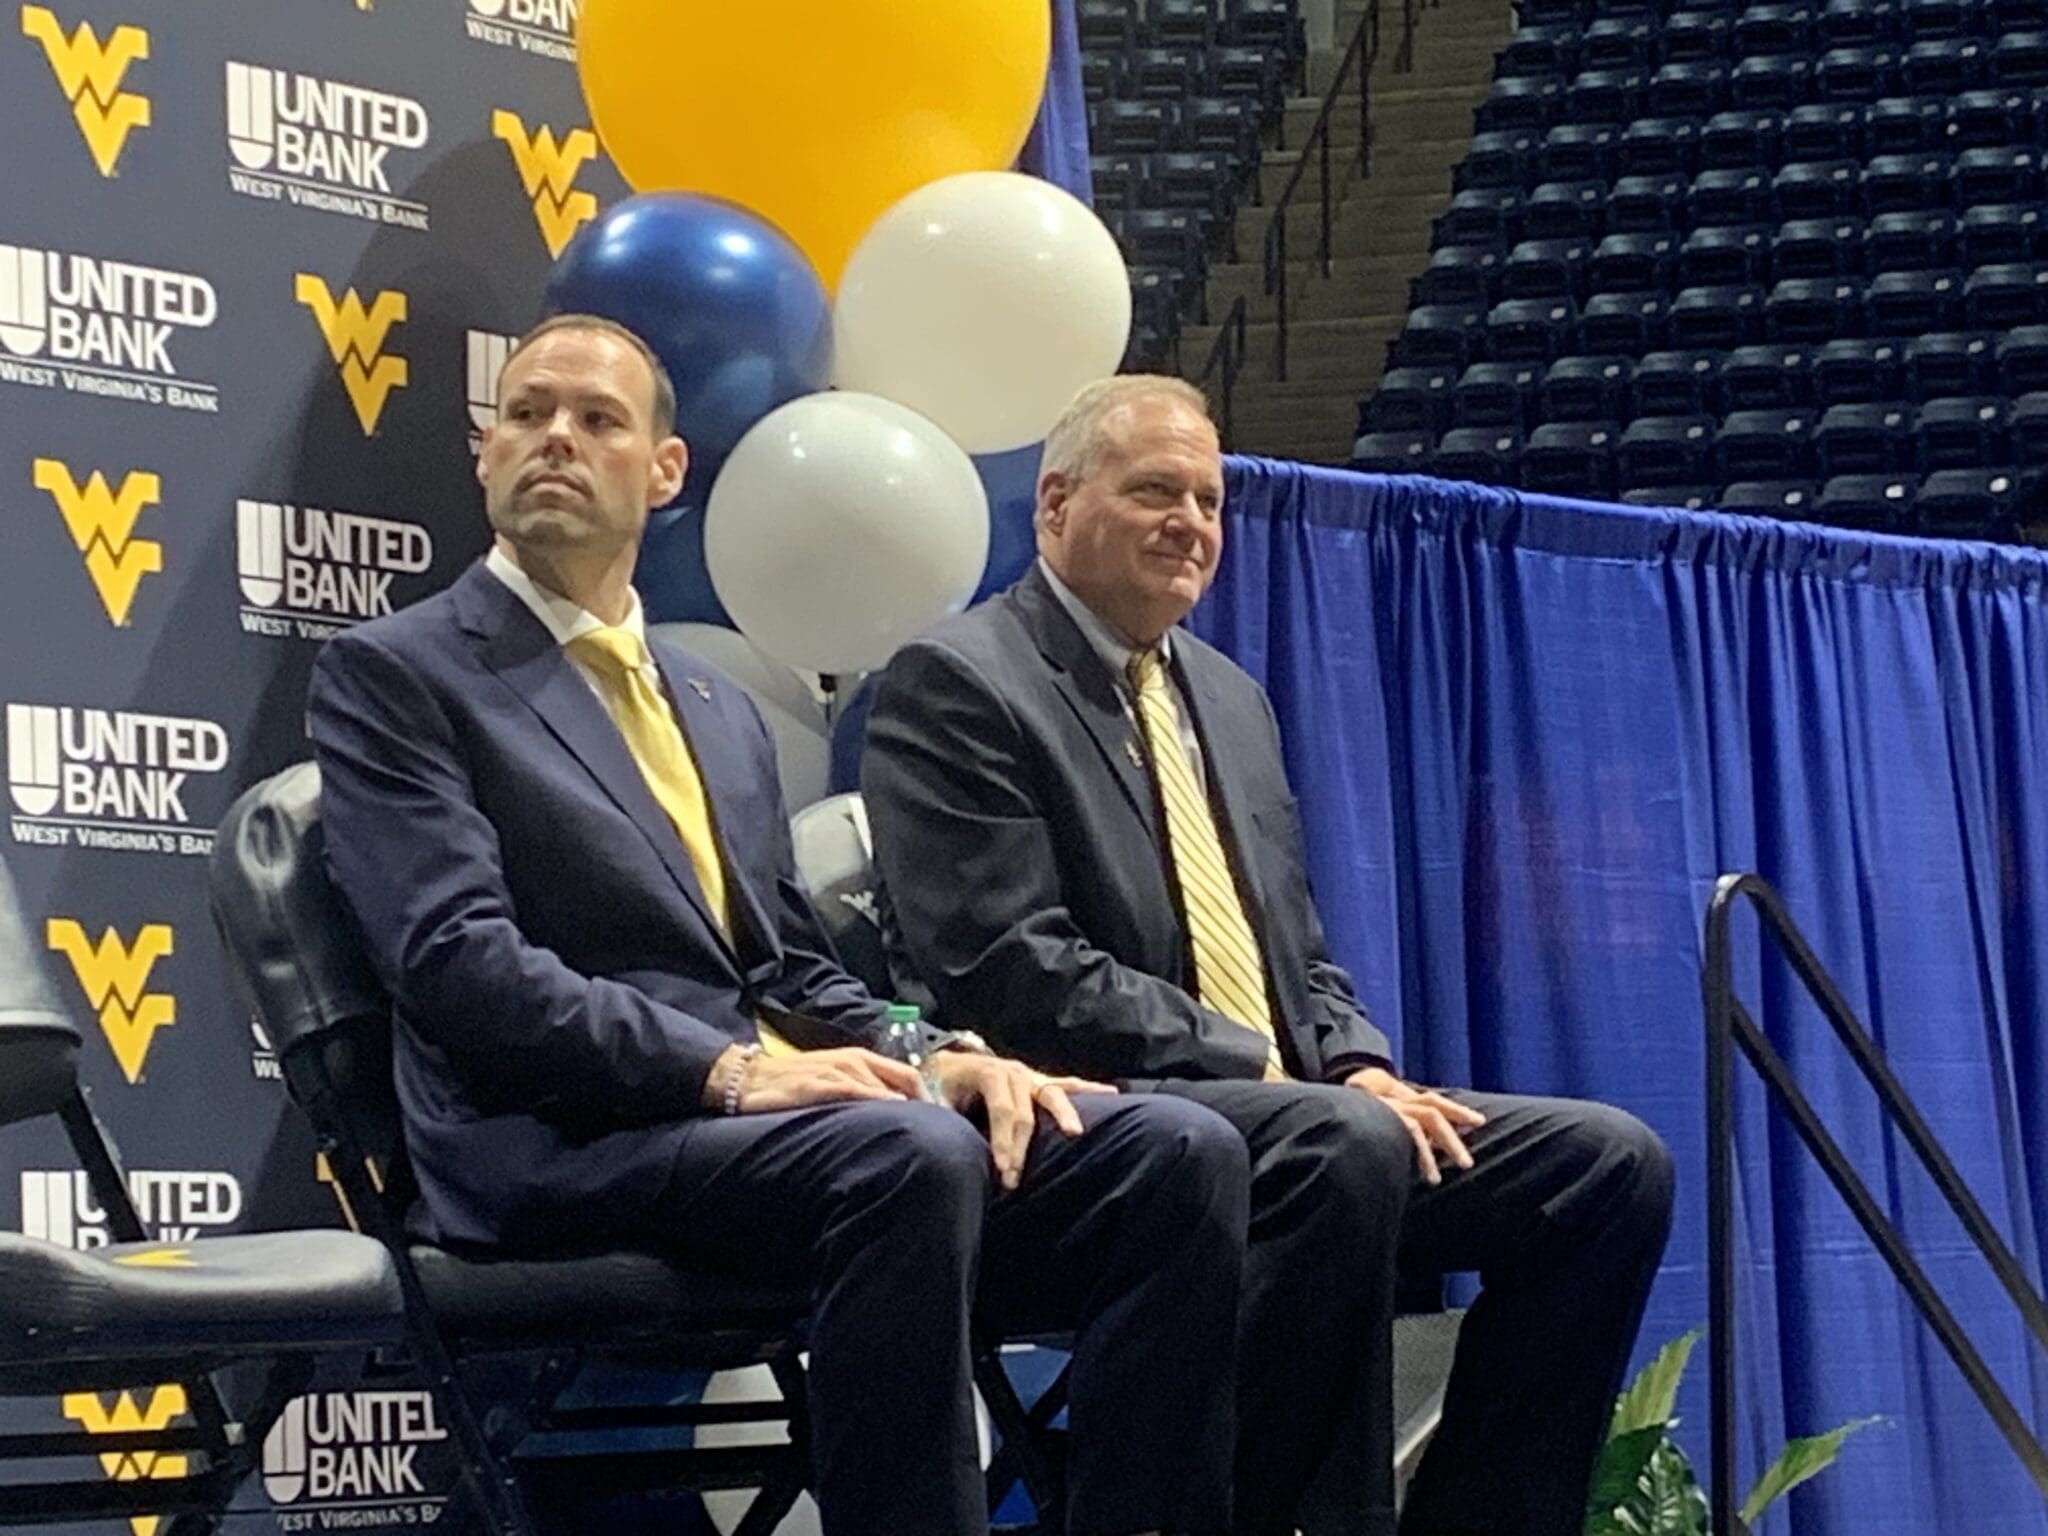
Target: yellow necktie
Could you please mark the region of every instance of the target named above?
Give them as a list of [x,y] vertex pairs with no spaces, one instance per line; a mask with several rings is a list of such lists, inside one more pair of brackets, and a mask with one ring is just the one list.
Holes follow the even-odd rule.
[[1157,650],[1134,653],[1127,669],[1137,700],[1137,711],[1163,806],[1172,864],[1180,890],[1194,964],[1198,998],[1204,1006],[1258,1031],[1267,1041],[1266,1081],[1286,1080],[1267,995],[1263,958],[1233,880],[1206,792],[1197,781],[1181,742],[1177,707]]
[[[695,761],[665,695],[643,675],[649,659],[644,642],[629,629],[606,627],[579,635],[569,642],[570,652],[594,668],[609,683],[610,713],[652,795],[673,826],[688,855],[708,907],[720,929],[729,939],[731,923],[725,874],[712,829],[707,795]],[[756,1021],[757,1036],[768,1055],[790,1055],[797,1049],[766,1025]]]
[[730,919],[724,869],[715,842],[706,792],[696,765],[664,694],[643,675],[649,658],[644,642],[629,629],[606,627],[577,636],[568,643],[572,653],[598,671],[609,682],[610,713],[652,795],[673,826],[688,855],[706,903],[722,933],[730,937]]

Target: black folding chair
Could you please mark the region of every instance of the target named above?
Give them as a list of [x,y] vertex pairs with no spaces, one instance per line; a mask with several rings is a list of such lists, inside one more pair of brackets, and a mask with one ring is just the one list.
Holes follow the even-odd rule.
[[[734,1536],[768,1536],[806,1486],[809,1462],[806,1378],[799,1359],[806,1299],[799,1292],[742,1285],[642,1252],[616,1252],[539,1260],[470,1257],[409,1239],[403,1221],[416,1192],[405,1161],[391,1070],[389,1004],[360,946],[354,921],[325,876],[317,768],[302,763],[254,786],[231,807],[218,832],[209,885],[213,910],[232,969],[280,1056],[288,1091],[311,1121],[345,1218],[388,1251],[402,1297],[405,1338],[423,1373],[445,1402],[452,1440],[496,1536],[533,1536],[535,1508],[567,1507],[578,1488],[623,1493],[758,1489]],[[632,1403],[603,1392],[588,1406],[565,1406],[571,1387],[590,1384],[592,1366],[621,1365],[704,1372],[766,1364],[780,1394],[771,1400],[721,1403]],[[787,1426],[785,1442],[704,1448],[693,1443],[696,1430],[713,1425]],[[518,1384],[483,1390],[484,1375]]]
[[[0,1463],[84,1461],[91,1469],[76,1477],[0,1483],[0,1527],[164,1514],[164,1536],[201,1536],[216,1530],[235,1488],[254,1470],[270,1428],[311,1379],[318,1357],[399,1345],[404,1336],[399,1278],[385,1249],[362,1236],[328,1231],[279,1232],[173,1244],[148,1241],[117,1152],[76,1079],[80,1034],[55,1001],[4,865],[0,863],[0,1126],[54,1114],[67,1134],[114,1241],[86,1252],[27,1235],[0,1234],[0,1397],[121,1392],[150,1384],[150,1408],[190,1423],[124,1428],[122,1419],[67,1432],[0,1434]],[[246,1403],[234,1408],[214,1376],[232,1369]],[[103,1470],[102,1457],[145,1473],[139,1477]]]

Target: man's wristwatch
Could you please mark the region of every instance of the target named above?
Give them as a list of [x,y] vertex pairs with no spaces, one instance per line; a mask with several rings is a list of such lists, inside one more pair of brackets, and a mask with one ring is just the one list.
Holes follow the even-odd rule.
[[971,1030],[935,1031],[928,1040],[926,1054],[935,1054],[947,1050],[958,1050],[983,1055],[995,1054],[981,1035]]

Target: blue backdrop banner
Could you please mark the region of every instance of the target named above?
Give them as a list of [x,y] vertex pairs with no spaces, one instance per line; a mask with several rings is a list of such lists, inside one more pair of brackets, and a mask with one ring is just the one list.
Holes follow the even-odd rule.
[[[1682,1174],[1678,1223],[1640,1352],[1705,1320],[1700,921],[1718,873],[1754,869],[1773,882],[2038,1284],[2048,1197],[2048,1045],[2040,986],[2048,943],[2048,555],[1979,545],[1911,541],[1740,518],[1579,504],[1418,478],[1381,478],[1241,458],[1231,462],[1223,570],[1193,624],[1263,681],[1275,700],[1330,942],[1417,1079],[1599,1097],[1634,1110],[1670,1140]],[[1783,1440],[1868,1413],[1887,1416],[1764,1528],[1816,1536],[2048,1534],[2048,1515],[2015,1459],[1787,1126],[1739,1067],[1740,1423],[1745,1484]],[[1818,1016],[1741,918],[1737,986],[2023,1411],[2040,1424],[2048,1377],[2008,1302]],[[1705,1462],[1704,1357],[1681,1403],[1684,1442]]]
[[1089,161],[1089,139],[1074,0],[1051,0],[1052,46],[1045,91],[1036,119],[1018,163],[1018,169],[1050,181],[1092,206],[1092,176]]

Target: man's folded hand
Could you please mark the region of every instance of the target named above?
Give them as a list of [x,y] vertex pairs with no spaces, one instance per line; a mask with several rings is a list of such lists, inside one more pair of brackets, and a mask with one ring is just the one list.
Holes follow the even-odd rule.
[[1116,1093],[1112,1086],[1072,1077],[1049,1077],[1013,1060],[966,1051],[941,1051],[931,1059],[931,1067],[942,1101],[963,1113],[978,1102],[985,1107],[991,1151],[999,1178],[1007,1190],[1019,1187],[1038,1108],[1044,1108],[1061,1133],[1078,1137],[1084,1128],[1069,1096],[1076,1093]]
[[742,1074],[736,1106],[739,1113],[762,1113],[846,1100],[914,1100],[923,1098],[922,1082],[916,1069],[861,1047],[845,1047],[805,1051],[789,1056],[756,1055],[740,1060],[741,1047],[735,1046],[720,1056],[707,1078],[706,1105],[713,1108],[712,1087],[725,1084],[727,1074],[737,1069]]
[[1470,1169],[1474,1161],[1459,1132],[1485,1124],[1484,1115],[1437,1092],[1407,1084],[1383,1068],[1374,1067],[1358,1070],[1345,1079],[1345,1085],[1372,1094],[1396,1113],[1414,1141],[1421,1172],[1431,1185],[1442,1182],[1437,1153],[1447,1155],[1458,1167]]

